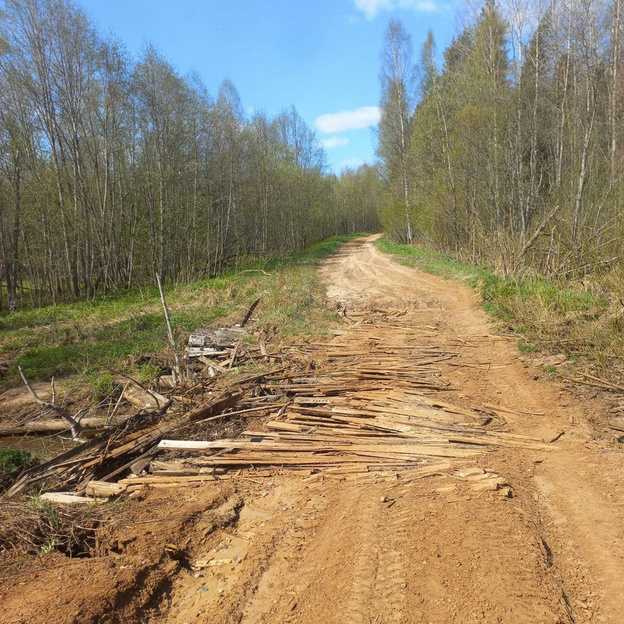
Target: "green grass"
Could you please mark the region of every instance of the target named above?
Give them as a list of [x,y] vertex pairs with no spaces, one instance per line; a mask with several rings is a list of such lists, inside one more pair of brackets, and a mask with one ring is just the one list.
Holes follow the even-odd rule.
[[9,476],[17,474],[26,468],[32,463],[33,459],[29,451],[6,448],[0,450],[0,476]]
[[449,256],[436,251],[420,247],[394,243],[383,237],[375,243],[381,251],[394,257],[404,265],[418,268],[423,271],[449,279],[464,281],[470,285],[475,286],[483,279],[487,272],[482,268],[461,263]]
[[514,278],[502,278],[492,274],[482,273],[481,292],[486,309],[493,314],[506,321],[512,321],[517,317],[517,302],[532,302],[558,316],[564,316],[569,313],[584,312],[609,305],[608,299],[588,291],[579,289],[578,285],[570,284],[557,284],[542,277]]
[[517,344],[519,350],[524,353],[534,353],[539,351],[538,347],[532,344],[527,343],[522,340],[519,340]]
[[[158,368],[148,364],[137,366],[131,363],[140,355],[146,361],[150,356],[164,353],[170,355],[165,324],[157,287],[142,287],[103,295],[92,301],[82,301],[35,309],[26,309],[10,314],[5,312],[0,315],[0,354],[12,362],[10,369],[0,384],[0,390],[20,384],[17,367],[21,366],[32,381],[42,381],[77,374],[84,375],[91,385],[94,397],[100,398],[110,387],[110,375],[100,364],[147,378],[158,373]],[[189,333],[198,327],[239,321],[253,299],[262,298],[255,314],[260,320],[259,331],[282,339],[302,334],[322,333],[331,317],[322,306],[322,295],[316,265],[353,236],[339,236],[317,243],[289,258],[258,262],[227,271],[217,278],[180,285],[167,285],[166,295],[177,344],[182,347]]]

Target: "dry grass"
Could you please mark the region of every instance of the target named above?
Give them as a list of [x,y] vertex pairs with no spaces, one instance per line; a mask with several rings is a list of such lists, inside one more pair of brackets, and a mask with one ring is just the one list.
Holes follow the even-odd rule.
[[25,555],[38,555],[53,551],[60,552],[70,558],[93,556],[96,545],[96,534],[105,519],[110,513],[110,505],[72,506],[56,506],[38,497],[27,500],[0,499],[0,565],[5,571],[23,560]]
[[[107,294],[94,301],[84,301],[0,315],[0,391],[21,384],[16,367],[21,366],[33,382],[78,375],[93,386],[93,396],[97,397],[107,390],[108,380],[100,378],[104,373],[99,363],[130,373],[146,381],[159,374],[163,361],[167,362],[168,341],[157,288],[149,287]],[[254,316],[259,318],[258,329],[267,335],[285,338],[295,335],[322,332],[329,319],[322,306],[322,290],[316,270],[317,263],[351,237],[335,237],[312,247],[295,257],[237,270],[217,278],[189,284],[169,285],[165,291],[178,344],[183,345],[190,332],[197,328],[239,321],[251,303],[257,298],[263,299]]]

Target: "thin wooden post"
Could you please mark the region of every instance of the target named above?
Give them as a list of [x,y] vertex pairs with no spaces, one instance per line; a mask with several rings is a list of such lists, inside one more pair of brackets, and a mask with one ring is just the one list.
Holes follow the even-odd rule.
[[181,374],[181,366],[172,329],[170,318],[159,274],[156,272],[156,278],[166,321],[168,332],[169,341],[173,351],[174,359],[173,375],[175,384],[179,384],[182,379]]

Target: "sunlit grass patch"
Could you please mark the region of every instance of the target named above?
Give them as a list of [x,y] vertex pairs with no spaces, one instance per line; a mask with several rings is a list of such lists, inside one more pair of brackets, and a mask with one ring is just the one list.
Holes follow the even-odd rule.
[[[167,333],[157,287],[137,288],[106,294],[91,301],[84,301],[37,309],[27,309],[0,316],[0,354],[12,355],[12,365],[0,383],[0,389],[20,384],[17,367],[21,366],[32,381],[79,374],[92,384],[94,397],[99,397],[110,385],[101,365],[128,372],[131,368],[140,378],[149,373],[131,362],[134,357],[168,353]],[[320,242],[290,258],[268,260],[234,268],[215,278],[184,284],[166,286],[165,292],[177,343],[181,350],[190,332],[202,327],[239,322],[251,303],[259,297],[261,301],[254,315],[258,320],[256,329],[268,337],[279,339],[323,333],[337,317],[327,312],[323,304],[323,290],[317,270],[318,264],[352,237],[340,236]]]

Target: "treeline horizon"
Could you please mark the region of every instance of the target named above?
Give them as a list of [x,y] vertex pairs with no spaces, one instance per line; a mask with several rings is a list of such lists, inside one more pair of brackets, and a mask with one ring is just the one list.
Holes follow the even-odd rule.
[[68,0],[1,0],[0,17],[0,309],[60,302],[154,281],[156,272],[164,282],[184,282],[218,275],[224,268],[259,259],[281,256],[332,235],[378,229],[379,178],[374,167],[364,166],[337,176],[328,171],[325,153],[293,105],[272,118],[260,112],[247,119],[234,84],[224,79],[213,99],[197,75],[182,76],[149,44],[135,60],[118,40],[102,37],[83,12]]
[[446,49],[439,65],[433,35],[429,35],[418,55],[413,52],[411,35],[400,22],[390,21],[381,57],[381,113],[378,154],[381,159],[386,189],[382,223],[395,239],[408,243],[423,242],[470,262],[494,265],[501,274],[514,275],[527,270],[552,277],[578,277],[622,266],[624,177],[624,75],[621,67],[623,39],[622,0],[500,0],[486,0],[464,21],[465,25]]

